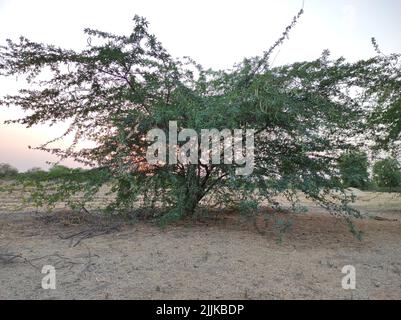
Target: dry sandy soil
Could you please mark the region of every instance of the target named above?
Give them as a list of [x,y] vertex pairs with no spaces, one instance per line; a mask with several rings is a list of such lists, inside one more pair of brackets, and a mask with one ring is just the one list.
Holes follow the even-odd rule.
[[[307,214],[290,215],[293,222],[292,230],[284,234],[281,243],[274,228],[259,221],[257,231],[253,223],[240,220],[236,215],[225,213],[194,221],[185,221],[162,229],[151,223],[140,222],[135,224],[114,220],[103,224],[114,228],[100,229],[93,235],[93,221],[64,210],[58,210],[52,213],[7,212],[7,197],[2,196],[2,208],[0,214],[0,299],[401,299],[401,199],[390,194],[364,193],[355,190],[359,200],[354,204],[364,212],[366,218],[356,222],[357,227],[365,233],[361,242],[350,233],[345,221],[327,215],[318,208],[307,202],[310,210]],[[56,290],[44,290],[41,286],[42,277],[41,268],[48,263],[56,268]],[[356,269],[356,290],[343,290],[341,286],[342,268],[346,265],[353,265]],[[377,220],[373,217],[382,217],[386,220]]]

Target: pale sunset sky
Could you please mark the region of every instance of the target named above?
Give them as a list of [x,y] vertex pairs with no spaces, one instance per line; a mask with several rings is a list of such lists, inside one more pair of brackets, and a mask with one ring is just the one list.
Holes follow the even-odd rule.
[[[250,0],[242,1],[204,0],[200,1],[182,0],[121,0],[107,1],[93,0],[0,0],[0,43],[5,45],[5,39],[10,38],[16,40],[21,34],[34,41],[49,43],[78,50],[84,48],[87,44],[83,29],[87,27],[118,33],[129,34],[132,27],[132,18],[136,14],[146,17],[150,23],[150,29],[174,57],[189,56],[206,67],[219,68],[228,68],[245,57],[258,55],[268,48],[281,34],[283,30],[302,6],[303,0]],[[304,0],[305,13],[300,21],[278,53],[273,54],[275,65],[317,58],[324,49],[329,49],[334,57],[343,56],[350,60],[370,57],[375,54],[370,41],[371,37],[376,38],[383,52],[388,53],[401,52],[401,0]],[[28,149],[28,145],[36,146],[62,134],[66,124],[52,127],[42,125],[27,129],[20,125],[5,125],[3,120],[19,118],[24,114],[16,108],[2,108],[0,110],[0,163],[9,163],[22,171],[37,166],[47,169],[46,160],[56,160],[46,153]],[[15,92],[22,81],[14,78],[8,79],[0,77],[0,96]],[[64,162],[69,166],[73,162]]]

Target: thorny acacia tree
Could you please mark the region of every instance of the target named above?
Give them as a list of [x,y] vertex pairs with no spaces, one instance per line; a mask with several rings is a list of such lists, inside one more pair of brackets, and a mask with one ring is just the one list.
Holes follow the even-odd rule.
[[[327,50],[316,60],[274,67],[269,64],[271,54],[288,36],[303,11],[301,10],[274,45],[260,56],[245,59],[229,70],[206,70],[189,58],[177,59],[170,56],[148,29],[148,22],[143,18],[135,16],[133,32],[127,37],[90,29],[84,30],[88,37],[86,49],[79,52],[34,42],[22,37],[16,42],[9,40],[0,50],[0,73],[6,76],[24,75],[31,84],[16,95],[5,96],[0,102],[4,106],[18,106],[31,113],[16,121],[29,127],[36,124],[70,121],[71,125],[64,135],[75,134],[74,144],[66,150],[54,149],[49,143],[38,147],[64,158],[70,157],[94,168],[90,174],[72,171],[51,195],[53,200],[65,199],[75,192],[85,190],[87,200],[104,184],[109,184],[118,197],[108,208],[130,210],[139,197],[144,200],[142,208],[162,204],[164,217],[177,218],[193,213],[200,201],[211,194],[214,202],[227,204],[238,200],[242,206],[254,208],[260,199],[274,203],[272,197],[283,192],[297,208],[296,192],[300,191],[333,213],[350,217],[358,213],[347,206],[349,199],[344,192],[339,173],[337,160],[342,153],[364,140],[378,100],[382,105],[400,98],[393,93],[386,95],[388,81],[400,81],[399,74],[395,72],[399,55],[381,56],[348,64],[343,58],[332,60]],[[251,177],[234,176],[235,165],[194,164],[190,165],[147,165],[145,156],[148,143],[145,139],[146,134],[152,127],[167,130],[169,121],[178,121],[179,128],[191,128],[199,132],[203,128],[255,129],[255,168]],[[96,141],[96,147],[77,150],[76,145],[81,140]]]

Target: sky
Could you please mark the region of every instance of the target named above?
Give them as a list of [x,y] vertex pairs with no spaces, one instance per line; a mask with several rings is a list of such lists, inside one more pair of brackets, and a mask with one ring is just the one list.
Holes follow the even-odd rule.
[[[229,68],[246,57],[258,55],[271,46],[303,5],[305,13],[283,46],[273,54],[274,65],[278,65],[317,58],[324,49],[329,49],[334,57],[342,56],[352,61],[373,56],[374,52],[370,39],[375,36],[382,51],[386,53],[401,52],[401,1],[397,0],[245,0],[241,1],[209,0],[196,1],[190,0],[107,0],[0,0],[0,44],[4,44],[6,38],[17,39],[21,34],[33,41],[48,43],[77,50],[84,49],[87,44],[83,29],[87,27],[116,33],[129,34],[133,25],[132,18],[137,14],[146,17],[150,24],[150,31],[155,34],[169,52],[175,57],[190,56],[205,67],[217,69]],[[0,163],[10,163],[21,171],[34,167],[48,168],[46,161],[57,160],[45,152],[29,149],[28,146],[37,146],[62,134],[65,124],[50,127],[43,125],[26,128],[18,124],[4,125],[5,120],[23,117],[23,112],[15,107],[8,108],[0,107]],[[0,97],[14,92],[22,85],[20,79],[0,77]],[[73,161],[68,161],[63,164],[74,166]],[[69,144],[67,140],[61,146]]]

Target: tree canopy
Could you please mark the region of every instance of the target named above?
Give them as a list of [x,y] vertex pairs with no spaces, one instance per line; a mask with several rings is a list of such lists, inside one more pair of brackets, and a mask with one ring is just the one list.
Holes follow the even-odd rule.
[[401,171],[399,162],[393,158],[387,158],[376,162],[373,167],[373,178],[378,187],[389,188],[390,190],[393,188],[401,187]]
[[[302,14],[302,9],[275,44],[259,56],[244,59],[228,70],[207,70],[190,58],[177,59],[171,56],[153,34],[149,33],[147,20],[136,15],[132,32],[126,36],[86,28],[87,46],[82,52],[34,42],[22,37],[17,41],[7,40],[7,44],[0,47],[0,73],[5,76],[23,75],[31,84],[17,94],[3,97],[0,102],[4,106],[18,106],[30,113],[16,121],[29,127],[36,124],[70,121],[71,125],[61,138],[74,133],[74,143],[66,150],[51,147],[51,141],[37,148],[58,155],[61,159],[69,157],[94,168],[98,175],[91,182],[79,181],[83,190],[93,191],[105,183],[110,184],[117,197],[110,207],[114,210],[132,210],[133,204],[141,198],[144,202],[143,207],[151,207],[160,204],[166,217],[177,218],[193,213],[200,201],[208,197],[215,203],[272,201],[275,195],[283,192],[296,207],[296,192],[300,191],[333,213],[346,216],[358,214],[347,205],[350,198],[345,194],[338,163],[339,156],[351,148],[363,145],[367,139],[394,141],[399,137],[400,78],[399,53],[386,56],[379,53],[372,58],[351,63],[342,58],[332,59],[328,50],[315,60],[305,61],[274,67],[270,66],[270,56],[284,41]],[[150,142],[146,141],[146,133],[153,128],[168,129],[169,121],[177,121],[179,129],[191,128],[200,133],[201,129],[255,129],[255,152],[253,175],[243,177],[235,175],[236,165],[202,163],[194,164],[147,164],[145,154]],[[96,143],[96,147],[81,149],[76,147],[80,140],[89,140]]]
[[364,152],[352,150],[345,153],[340,157],[339,162],[340,169],[343,182],[345,186],[350,187],[359,188],[363,188],[367,186],[369,181],[369,175],[368,170],[369,164],[367,154]]

